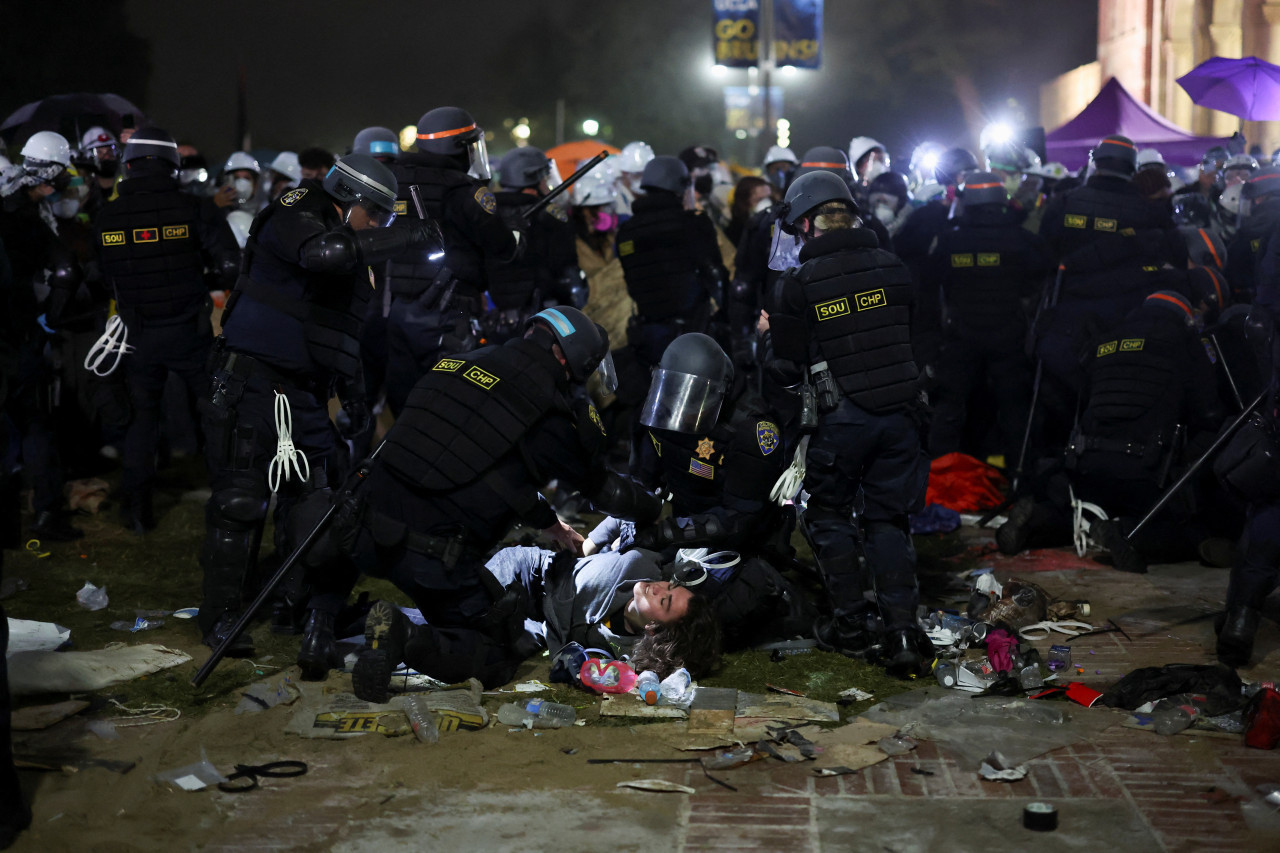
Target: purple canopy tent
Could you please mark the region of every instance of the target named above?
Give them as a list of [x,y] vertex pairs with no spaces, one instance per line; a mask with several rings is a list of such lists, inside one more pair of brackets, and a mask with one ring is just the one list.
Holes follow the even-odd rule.
[[1073,119],[1046,135],[1046,147],[1049,160],[1060,162],[1074,171],[1087,164],[1090,152],[1104,136],[1120,134],[1132,139],[1138,148],[1153,147],[1162,154],[1166,163],[1181,166],[1198,165],[1206,150],[1215,145],[1224,145],[1227,139],[1196,136],[1178,127],[1135,98],[1113,76],[1103,87],[1097,97]]

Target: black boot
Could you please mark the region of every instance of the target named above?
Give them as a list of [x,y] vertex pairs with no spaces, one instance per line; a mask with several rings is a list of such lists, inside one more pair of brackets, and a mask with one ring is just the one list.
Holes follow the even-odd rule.
[[61,542],[70,542],[81,538],[85,535],[82,530],[71,525],[64,513],[49,510],[45,510],[38,513],[33,526],[30,531],[32,536],[39,539]]
[[366,648],[361,654],[352,671],[353,693],[362,700],[382,704],[390,699],[389,685],[392,673],[404,659],[404,649],[409,637],[410,622],[392,602],[380,601],[374,603],[367,615],[365,632]]
[[1218,628],[1216,651],[1219,661],[1231,667],[1238,667],[1247,665],[1252,655],[1254,641],[1260,622],[1260,613],[1257,609],[1240,605],[1228,607]]
[[876,649],[881,639],[881,633],[877,626],[872,624],[872,617],[868,615],[861,617],[820,617],[813,623],[813,634],[818,646],[825,651],[834,652],[853,658],[863,658]]
[[889,675],[903,679],[926,674],[931,670],[935,657],[934,649],[931,641],[925,633],[917,627],[893,629],[886,636],[880,659]]
[[1114,568],[1123,572],[1143,574],[1149,571],[1146,562],[1127,538],[1118,520],[1092,522],[1090,529],[1090,533],[1097,542],[1108,551],[1112,559]]
[[998,548],[1002,554],[1013,556],[1020,553],[1025,549],[1031,533],[1031,519],[1035,506],[1035,498],[1029,495],[1019,498],[1010,508],[1006,522],[997,529],[995,537]]
[[334,619],[332,614],[316,610],[311,610],[308,617],[301,646],[297,658],[303,680],[312,681],[321,681],[327,678],[330,669],[340,667],[341,663],[334,634]]
[[[223,641],[229,633],[239,618],[239,614],[231,612],[226,612],[218,619],[214,626],[203,638],[203,643],[212,649],[216,649]],[[246,627],[237,637],[227,649],[225,656],[233,658],[251,658],[255,653],[255,648],[251,637]]]

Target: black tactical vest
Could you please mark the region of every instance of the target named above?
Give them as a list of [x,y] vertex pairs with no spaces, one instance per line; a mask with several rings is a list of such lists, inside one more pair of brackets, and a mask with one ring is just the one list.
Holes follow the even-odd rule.
[[1029,277],[1027,245],[1022,227],[1012,224],[988,225],[963,224],[940,233],[936,250],[940,266],[943,295],[951,323],[960,330],[971,334],[1004,338],[1020,335],[1026,324],[1021,299]]
[[673,496],[673,511],[676,516],[697,515],[725,505],[725,497],[768,504],[772,486],[788,463],[782,446],[781,433],[775,416],[755,407],[738,405],[726,420],[724,414],[707,435],[697,436],[662,430],[650,430],[650,439],[659,458],[666,486]]
[[1096,344],[1087,361],[1089,389],[1088,401],[1081,418],[1081,431],[1091,437],[1120,438],[1149,443],[1157,439],[1169,440],[1182,407],[1183,385],[1187,369],[1187,332],[1174,317],[1167,317],[1157,309],[1145,309],[1128,318]]
[[433,492],[449,491],[476,481],[502,457],[513,450],[531,427],[552,409],[568,407],[560,391],[556,371],[563,370],[548,352],[532,342],[517,338],[500,347],[488,347],[440,360],[414,387],[380,454],[389,470],[407,484]]
[[103,276],[113,290],[122,313],[135,315],[143,321],[161,322],[191,316],[203,306],[209,293],[204,280],[200,238],[196,226],[199,219],[199,202],[180,192],[175,181],[152,178],[134,178],[121,182],[117,199],[106,204],[95,219]]
[[1111,241],[1134,236],[1137,231],[1162,227],[1154,205],[1143,198],[1131,184],[1114,179],[1100,185],[1096,177],[1085,185],[1067,192],[1061,210],[1062,221],[1054,224],[1062,236],[1058,248],[1063,258],[1094,241]]
[[[236,284],[237,300],[246,296],[302,322],[308,354],[319,369],[350,381],[359,375],[361,333],[372,291],[370,268],[362,266],[348,273],[328,274],[310,272],[295,263],[283,269],[293,282],[278,282],[273,279],[281,273],[280,263],[257,257],[259,240],[267,228],[285,224],[277,218],[311,215],[336,228],[341,227],[330,197],[316,181],[305,181],[299,188],[289,191],[262,211],[254,221],[245,249],[241,275]],[[229,307],[223,321],[225,326],[234,311]],[[291,292],[303,294],[299,300]]]
[[415,249],[386,262],[388,284],[394,297],[411,299],[422,295],[436,278],[442,267],[448,267],[452,279],[480,288],[480,256],[478,251],[446,217],[445,198],[456,189],[474,190],[478,184],[466,172],[447,168],[399,162],[391,166],[398,182],[398,192],[394,207],[397,217],[419,218],[413,188],[427,218],[436,222],[441,229],[445,245],[445,257],[433,260],[429,258],[429,250]]
[[617,251],[623,270],[628,293],[636,304],[639,315],[649,321],[658,322],[691,315],[707,304],[708,296],[699,276],[699,256],[690,238],[690,217],[698,215],[684,210],[680,199],[667,192],[639,197],[634,204],[632,217],[620,226],[617,236]]
[[[881,249],[839,250],[809,258],[793,274],[801,287],[806,306],[805,325],[820,354],[844,394],[863,409],[879,413],[897,409],[916,399],[918,372],[911,347],[910,322],[913,283],[908,270],[897,257]],[[817,239],[844,238],[844,232],[834,232]]]

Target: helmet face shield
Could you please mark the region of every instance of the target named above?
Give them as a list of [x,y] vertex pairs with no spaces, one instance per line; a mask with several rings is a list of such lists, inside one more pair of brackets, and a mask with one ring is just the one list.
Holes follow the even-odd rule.
[[492,180],[492,172],[487,153],[487,149],[482,128],[477,127],[474,140],[466,142],[469,165],[468,174],[477,179],[486,182]]
[[371,224],[375,227],[386,227],[392,224],[396,217],[395,212],[379,205],[367,199],[361,199],[356,203],[367,215]]
[[546,182],[548,192],[554,189],[563,183],[563,179],[559,172],[558,167],[555,160],[549,160],[549,169],[544,179]]
[[719,415],[725,392],[725,383],[704,377],[658,367],[654,372],[652,383],[640,417],[641,423],[648,427],[689,434],[704,434],[713,427]]
[[612,353],[608,351],[597,367],[595,373],[604,391],[610,394],[615,393],[619,385],[618,375],[614,361],[612,357]]

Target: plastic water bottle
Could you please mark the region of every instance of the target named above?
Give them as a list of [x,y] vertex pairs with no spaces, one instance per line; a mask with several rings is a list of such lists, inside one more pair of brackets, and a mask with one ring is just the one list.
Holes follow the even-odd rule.
[[560,727],[573,725],[576,718],[576,712],[572,706],[547,701],[540,699],[535,699],[528,702],[525,707],[526,712],[533,718],[535,727]]
[[426,697],[421,695],[414,695],[406,698],[404,709],[415,735],[420,742],[433,744],[438,742],[439,736],[437,722],[428,705]]
[[1179,694],[1169,697],[1160,703],[1153,713],[1153,726],[1157,733],[1164,735],[1172,735],[1187,729],[1201,713],[1196,703],[1196,699],[1203,701],[1203,697],[1197,697],[1187,694]]
[[661,695],[661,682],[656,672],[646,670],[640,674],[636,684],[636,688],[639,695],[648,705],[656,705]]
[[690,688],[692,681],[691,676],[685,668],[679,668],[660,683],[660,690],[662,703],[667,705],[682,706],[689,704],[692,699]]

